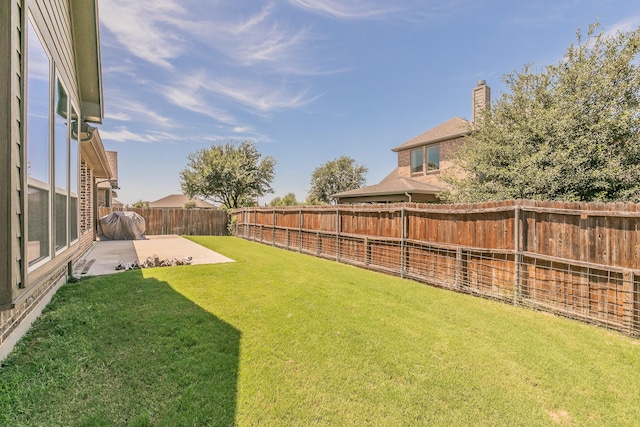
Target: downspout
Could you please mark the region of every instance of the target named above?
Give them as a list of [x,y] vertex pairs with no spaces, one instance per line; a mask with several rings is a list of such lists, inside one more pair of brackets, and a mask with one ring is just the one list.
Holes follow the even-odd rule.
[[407,192],[403,193],[408,197],[408,203],[411,203],[412,201],[412,195]]

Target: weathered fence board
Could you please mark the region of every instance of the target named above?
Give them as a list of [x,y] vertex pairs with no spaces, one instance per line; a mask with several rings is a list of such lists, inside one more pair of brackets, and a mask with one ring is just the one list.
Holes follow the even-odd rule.
[[238,219],[237,236],[281,247],[418,280],[437,286],[548,311],[610,327],[632,335],[640,335],[640,241],[639,230],[640,211],[636,204],[568,203],[528,201],[507,201],[478,204],[442,205],[409,204],[268,208],[247,208],[232,212]]
[[[222,236],[228,234],[228,215],[226,211],[214,209],[153,208],[143,209],[131,208],[125,210],[136,212],[145,219],[146,235],[166,235],[170,234],[187,235],[203,235]],[[99,208],[99,218],[114,211],[121,211],[126,209],[116,208]]]

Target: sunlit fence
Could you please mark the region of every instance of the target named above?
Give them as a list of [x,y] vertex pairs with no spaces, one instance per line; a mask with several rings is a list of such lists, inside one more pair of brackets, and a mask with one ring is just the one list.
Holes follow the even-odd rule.
[[226,210],[216,209],[200,209],[196,208],[192,209],[176,208],[150,208],[146,209],[130,208],[126,209],[116,208],[99,208],[99,218],[112,212],[112,211],[125,210],[136,212],[145,219],[146,235],[168,235],[172,234],[183,235],[202,235],[223,236],[228,234],[228,216]]
[[392,274],[444,288],[538,309],[605,326],[632,335],[640,335],[640,236],[638,228],[640,210],[636,204],[601,204],[506,201],[508,202],[465,205],[428,205],[412,204],[269,208],[246,208],[232,212],[237,221],[236,235],[242,238]]

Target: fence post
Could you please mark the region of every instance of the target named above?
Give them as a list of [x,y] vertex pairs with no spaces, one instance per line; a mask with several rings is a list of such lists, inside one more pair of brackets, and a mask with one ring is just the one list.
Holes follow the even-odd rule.
[[514,207],[514,228],[513,226],[514,234],[514,297],[513,304],[518,306],[520,299],[521,286],[520,279],[520,271],[522,260],[522,253],[520,249],[521,233],[522,227],[520,227],[520,221],[521,211],[520,206],[517,201]]
[[463,289],[463,252],[462,247],[457,247],[456,251],[455,274],[454,285],[457,289]]
[[636,331],[637,327],[635,319],[636,315],[635,310],[634,311],[636,298],[635,291],[635,273],[631,270],[623,270],[623,295],[622,299],[623,303],[623,322],[621,323],[628,325],[628,333],[632,334]]
[[276,244],[276,209],[274,208],[273,212],[272,239],[272,246],[275,246]]
[[368,237],[365,236],[364,241],[364,258],[365,266],[369,267],[371,263],[371,250],[369,241]]
[[298,244],[298,251],[301,252],[303,243],[302,232],[303,219],[302,208],[300,208],[299,211],[299,225]]
[[400,253],[401,257],[401,273],[400,277],[404,278],[407,268],[407,258],[406,260],[407,255],[406,242],[405,242],[407,235],[405,216],[405,206],[403,203],[401,210],[401,249]]
[[336,210],[336,248],[335,246],[336,254],[336,260],[340,262],[340,227],[341,229],[340,212],[339,207],[337,207]]

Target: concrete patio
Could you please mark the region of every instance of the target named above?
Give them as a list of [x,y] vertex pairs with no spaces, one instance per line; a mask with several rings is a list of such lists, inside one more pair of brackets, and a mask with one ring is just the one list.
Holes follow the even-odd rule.
[[190,265],[234,262],[233,260],[177,235],[160,235],[156,236],[147,236],[145,240],[128,240],[100,241],[94,242],[93,247],[77,265],[73,275],[77,277],[93,276],[117,273],[124,270],[115,270],[116,266],[121,263],[130,264],[136,261],[140,264],[149,257],[157,255],[159,259],[174,259],[182,260],[187,257],[191,257]]

